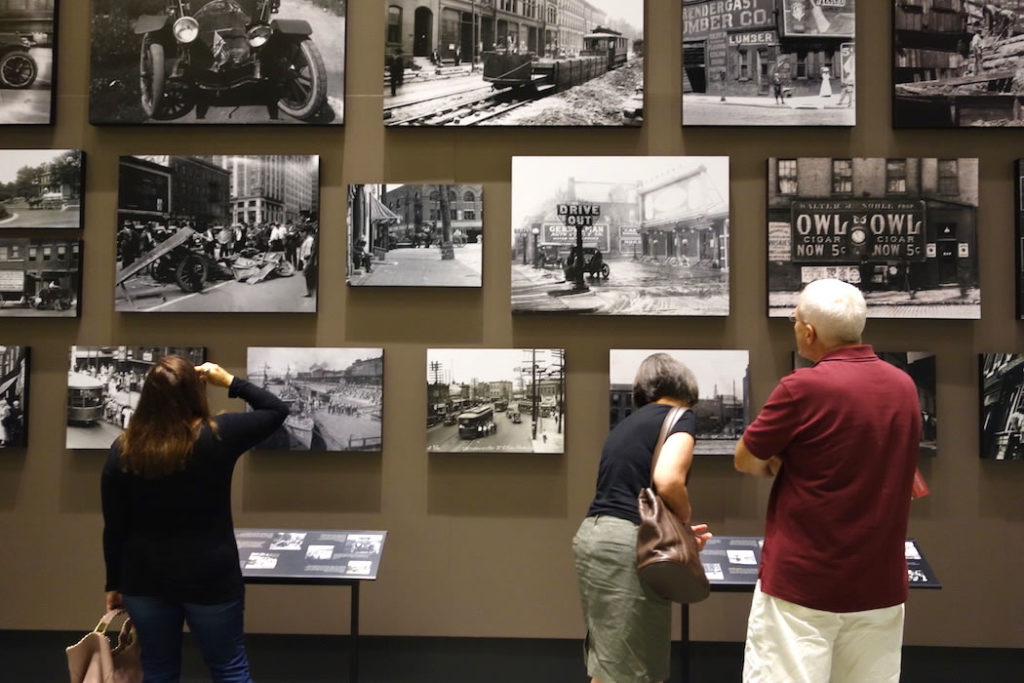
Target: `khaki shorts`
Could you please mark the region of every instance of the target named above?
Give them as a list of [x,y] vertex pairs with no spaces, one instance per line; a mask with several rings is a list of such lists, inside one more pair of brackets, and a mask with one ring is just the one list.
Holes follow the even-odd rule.
[[670,666],[671,603],[648,590],[641,583],[635,570],[637,526],[628,521],[608,516],[600,515],[584,519],[573,541],[575,564],[587,634],[584,649],[588,675],[605,683],[650,683],[669,679]]

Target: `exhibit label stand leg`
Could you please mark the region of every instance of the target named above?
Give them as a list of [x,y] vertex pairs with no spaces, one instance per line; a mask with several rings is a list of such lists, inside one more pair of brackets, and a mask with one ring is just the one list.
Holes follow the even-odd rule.
[[355,581],[351,585],[350,631],[350,655],[349,678],[349,683],[358,683],[359,655],[359,582]]

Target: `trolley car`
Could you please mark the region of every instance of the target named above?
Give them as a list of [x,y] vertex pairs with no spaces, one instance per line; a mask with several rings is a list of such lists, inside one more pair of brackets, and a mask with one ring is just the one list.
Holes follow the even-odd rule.
[[67,419],[68,424],[74,424],[89,425],[99,421],[102,416],[104,397],[104,385],[102,381],[87,374],[75,372],[70,372],[68,378]]
[[492,405],[481,405],[466,411],[458,416],[458,429],[460,439],[474,439],[490,435],[496,431],[496,425],[494,421],[494,411]]

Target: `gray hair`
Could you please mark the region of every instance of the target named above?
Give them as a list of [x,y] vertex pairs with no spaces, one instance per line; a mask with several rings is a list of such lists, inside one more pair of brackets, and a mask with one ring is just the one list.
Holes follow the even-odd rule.
[[866,303],[859,289],[848,283],[835,279],[822,279],[810,283],[803,289],[798,300],[797,309],[802,321],[813,326],[819,337],[828,345],[860,343],[866,320]]
[[698,386],[694,373],[684,364],[667,353],[655,353],[644,359],[638,369],[634,380],[632,393],[635,407],[638,408],[662,398],[671,398],[682,402],[691,408],[697,403],[699,396]]

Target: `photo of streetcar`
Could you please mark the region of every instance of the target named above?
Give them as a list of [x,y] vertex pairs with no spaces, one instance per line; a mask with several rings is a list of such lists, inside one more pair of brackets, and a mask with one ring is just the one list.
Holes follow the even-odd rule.
[[104,395],[104,382],[91,375],[78,372],[70,372],[68,378],[67,413],[67,423],[72,424],[87,426],[99,421],[103,415]]
[[496,433],[497,426],[494,420],[494,407],[490,405],[480,405],[458,415],[458,431],[460,439],[474,439]]

